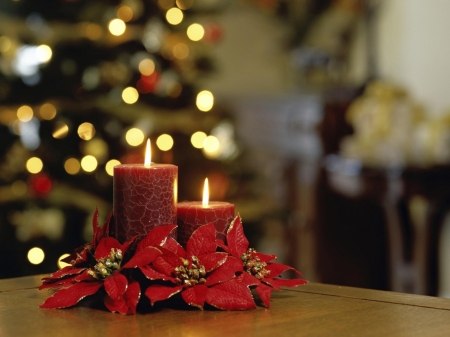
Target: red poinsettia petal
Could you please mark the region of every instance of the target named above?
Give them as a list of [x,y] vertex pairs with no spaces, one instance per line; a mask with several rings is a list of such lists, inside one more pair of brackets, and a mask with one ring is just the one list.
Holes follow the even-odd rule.
[[62,261],[71,264],[75,261],[75,265],[76,265],[85,261],[87,261],[87,256],[89,252],[91,246],[90,244],[86,244],[82,246],[75,249],[70,255],[63,259],[60,260]]
[[155,270],[150,266],[142,266],[144,267],[139,267],[139,268],[144,275],[144,276],[150,280],[159,280],[170,281],[175,283],[175,278],[159,272]]
[[39,308],[63,308],[72,306],[78,303],[82,299],[87,296],[94,294],[101,288],[102,284],[101,282],[81,282],[77,283],[70,287],[58,290],[55,294],[48,298],[44,302]]
[[203,310],[203,308],[207,293],[208,289],[206,285],[202,284],[201,284],[186,289],[182,291],[181,295],[184,301],[189,305],[197,307]]
[[237,272],[242,272],[243,269],[241,261],[231,256],[228,256],[227,261],[218,268],[212,272],[206,279],[206,285],[211,286],[215,284],[225,282],[231,279],[235,276]]
[[194,256],[198,256],[209,253],[212,253],[216,251],[216,241],[215,237],[216,235],[216,231],[213,223],[208,224],[201,226],[193,232],[186,245],[186,251],[188,257]]
[[122,297],[122,296],[125,292],[127,289],[128,285],[128,281],[126,277],[122,274],[116,271],[111,275],[107,277],[104,281],[104,284],[105,290],[111,299],[116,300],[117,300]]
[[218,284],[212,287],[208,288],[206,299],[207,303],[219,309],[224,310],[245,310],[252,309],[256,308],[253,298],[250,291],[248,287],[234,279],[227,282]]
[[179,256],[179,257],[186,258],[186,253],[184,249],[176,240],[172,238],[168,238],[162,247],[163,247],[168,250]]
[[75,268],[71,266],[67,266],[53,273],[48,277],[46,277],[42,279],[44,283],[55,281],[66,277],[76,275],[81,273],[87,269],[85,268]]
[[219,267],[227,260],[228,254],[226,253],[221,252],[217,252],[215,253],[205,254],[198,257],[200,265],[204,265],[206,272],[209,272]]
[[138,236],[135,236],[133,237],[120,246],[121,252],[122,250],[122,252],[124,256],[130,246],[133,244],[137,237]]
[[258,285],[261,283],[257,278],[250,274],[246,272],[244,272],[236,278],[238,281],[246,285],[247,286],[251,286]]
[[269,308],[270,306],[270,300],[271,294],[274,289],[273,288],[262,283],[261,283],[256,287],[256,291],[258,295],[265,305],[265,306]]
[[143,266],[147,265],[153,261],[156,257],[162,254],[160,250],[154,247],[148,247],[136,252],[133,256],[126,264],[121,267],[125,269],[128,268],[134,268]]
[[141,293],[139,283],[135,281],[131,281],[125,293],[121,297],[117,299],[113,299],[108,296],[109,295],[105,296],[104,301],[105,306],[112,312],[117,312],[124,315],[131,314],[135,314],[137,305],[139,301]]
[[285,286],[286,287],[294,287],[307,284],[308,282],[307,280],[299,279],[286,279],[276,278],[273,278],[269,279],[264,279],[263,281],[271,284],[277,287]]
[[272,278],[279,276],[279,275],[285,271],[290,270],[292,270],[300,276],[302,276],[302,274],[298,271],[292,267],[290,266],[278,263],[270,263],[264,268],[269,271],[270,271],[270,273],[269,277]]
[[165,255],[159,256],[152,262],[152,266],[153,266],[155,270],[169,276],[171,276],[173,271],[175,267],[182,265],[182,262],[180,258],[174,254],[170,254],[166,253]]
[[276,255],[272,254],[266,254],[258,252],[254,253],[254,255],[258,257],[261,262],[263,262],[267,263],[277,259]]
[[73,282],[73,278],[68,278],[64,279],[60,279],[55,282],[47,283],[43,283],[39,288],[39,290],[41,290],[49,288],[63,288],[68,286],[72,284]]
[[152,285],[147,288],[147,289],[145,293],[146,297],[148,297],[152,305],[156,302],[159,301],[165,300],[178,293],[183,289],[183,286],[178,286],[172,287],[174,286],[155,285]]
[[85,271],[78,275],[72,278],[72,282],[89,282],[98,281],[97,279],[92,276],[88,274],[88,269],[85,270]]
[[94,256],[97,261],[101,259],[102,258],[109,256],[110,253],[112,248],[116,249],[120,249],[121,248],[121,244],[114,238],[110,237],[106,237],[101,239],[96,249]]
[[223,240],[219,239],[216,239],[216,243],[217,247],[219,247],[225,251],[225,252],[229,253],[229,249],[227,245],[225,244]]
[[162,246],[166,241],[168,237],[177,226],[175,225],[161,225],[163,226],[158,226],[154,228],[149,232],[145,238],[141,240],[136,250],[140,250],[146,247],[153,246]]
[[238,258],[239,258],[248,250],[249,243],[244,233],[242,222],[239,214],[231,223],[228,230],[227,234],[227,238],[228,250],[230,254]]

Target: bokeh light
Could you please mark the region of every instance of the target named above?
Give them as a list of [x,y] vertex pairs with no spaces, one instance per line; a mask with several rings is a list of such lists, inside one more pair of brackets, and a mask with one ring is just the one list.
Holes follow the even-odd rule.
[[44,194],[48,192],[49,192],[52,187],[52,183],[50,179],[46,176],[41,176],[37,178],[34,183],[34,187],[37,192]]
[[30,263],[36,265],[40,264],[44,261],[45,255],[44,251],[41,248],[37,247],[32,247],[28,252],[27,257]]
[[24,106],[19,107],[17,111],[17,118],[22,122],[27,122],[31,120],[33,116],[33,111],[31,107],[26,105],[22,105]]
[[11,39],[9,37],[5,36],[1,36],[0,39],[0,52],[5,53],[9,51],[12,45]]
[[149,76],[154,72],[155,68],[155,64],[153,60],[146,58],[147,59],[143,59],[139,64],[139,70],[141,74],[145,76]]
[[181,60],[187,58],[189,54],[189,49],[187,45],[183,43],[177,43],[173,48],[172,52],[173,52],[174,57]]
[[145,137],[143,131],[137,128],[133,128],[129,130],[128,130],[126,134],[126,140],[129,145],[133,146],[137,146],[143,143]]
[[55,124],[54,131],[52,132],[52,136],[57,139],[61,139],[67,136],[69,129],[68,125],[63,122],[59,121]]
[[114,166],[120,165],[121,163],[121,162],[115,159],[112,159],[108,161],[105,167],[105,169],[108,175],[113,176],[114,172]]
[[27,190],[27,185],[24,181],[20,180],[15,180],[11,185],[11,193],[15,196],[22,196],[26,194]]
[[135,88],[131,87],[128,87],[124,89],[122,93],[122,98],[124,102],[128,104],[132,104],[136,103],[139,97],[139,93],[138,92]]
[[44,103],[40,108],[39,113],[42,118],[46,120],[52,120],[56,115],[57,111],[54,105],[50,103]]
[[189,39],[193,41],[197,41],[201,40],[204,36],[205,35],[205,31],[202,25],[198,24],[199,23],[194,23],[189,26],[187,30],[187,35]]
[[100,163],[101,163],[105,162],[108,156],[108,145],[103,139],[99,138],[96,138],[91,140],[84,144],[83,145],[82,150],[85,155],[91,155],[95,157],[98,161]]
[[84,123],[83,123],[78,127],[78,131],[77,131],[80,138],[84,140],[88,140],[92,139],[95,134],[96,131],[94,126],[90,123],[86,122]]
[[174,8],[176,7],[169,9],[166,14],[166,19],[169,23],[173,25],[177,25],[181,23],[183,19],[183,12],[178,8]]
[[41,159],[37,157],[33,157],[29,159],[28,159],[26,163],[26,168],[28,172],[32,174],[36,174],[40,172],[43,168],[43,163]]
[[86,25],[85,30],[86,37],[91,40],[98,40],[102,35],[103,31],[101,26],[97,24],[93,23],[90,23]]
[[192,143],[193,147],[200,149],[203,148],[204,142],[207,136],[206,133],[202,132],[203,131],[199,131],[192,134],[190,141],[191,139],[191,145]]
[[88,172],[92,172],[96,169],[98,164],[97,160],[94,156],[90,155],[86,155],[88,156],[84,156],[81,161],[81,167],[84,171]]
[[67,266],[70,266],[71,264],[61,261],[61,260],[66,258],[66,257],[70,256],[70,254],[66,254],[68,253],[62,255],[58,258],[57,265],[59,269],[61,269]]
[[124,21],[120,19],[114,19],[112,20],[111,20],[108,26],[108,28],[111,34],[116,36],[120,36],[121,35],[125,32],[126,28],[126,25]]
[[70,158],[66,160],[64,164],[64,168],[67,173],[71,175],[75,175],[76,174],[80,171],[81,165],[79,161],[75,158]]
[[162,151],[166,151],[170,150],[173,146],[174,145],[174,141],[172,137],[170,135],[166,134],[163,134],[159,136],[156,141],[157,147]]
[[196,104],[199,110],[206,112],[212,109],[214,102],[214,97],[212,93],[209,91],[205,90],[198,93],[196,100]]
[[118,18],[125,22],[129,22],[133,17],[133,11],[129,6],[123,5],[117,9],[116,14]]
[[218,138],[214,136],[211,135],[205,138],[203,146],[205,152],[212,153],[216,152],[219,148],[220,144]]
[[171,8],[175,5],[175,0],[158,0],[158,4],[160,8],[167,10]]
[[36,56],[39,62],[44,63],[49,62],[52,56],[52,51],[50,47],[46,45],[41,45],[36,48]]
[[194,0],[176,0],[176,4],[180,9],[185,10],[186,10],[193,6]]

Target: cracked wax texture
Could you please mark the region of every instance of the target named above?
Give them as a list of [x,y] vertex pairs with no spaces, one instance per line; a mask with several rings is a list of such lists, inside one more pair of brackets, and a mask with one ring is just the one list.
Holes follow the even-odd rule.
[[230,223],[234,218],[234,205],[226,202],[210,202],[208,207],[203,207],[200,202],[182,202],[178,204],[177,210],[178,242],[185,247],[186,243],[193,232],[202,225],[210,223],[214,223],[216,231],[216,238],[223,240],[225,243],[226,237],[226,233]]
[[114,235],[122,243],[137,235],[139,240],[143,238],[150,230],[159,225],[176,224],[177,208],[177,189],[178,167],[173,165],[153,164],[149,167],[137,164],[135,165],[119,165],[114,167],[114,214],[115,226]]

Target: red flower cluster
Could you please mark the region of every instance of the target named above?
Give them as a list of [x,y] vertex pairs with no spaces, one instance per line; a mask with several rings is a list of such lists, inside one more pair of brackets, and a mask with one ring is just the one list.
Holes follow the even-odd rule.
[[[178,293],[187,304],[203,309],[205,303],[223,310],[244,310],[256,308],[250,288],[254,288],[265,305],[269,308],[271,292],[275,290],[281,290],[281,286],[292,287],[308,283],[302,279],[283,279],[278,277],[283,271],[292,270],[301,276],[299,272],[289,266],[272,262],[277,257],[260,253],[248,247],[248,241],[244,234],[241,220],[239,216],[231,223],[227,235],[227,244],[220,240],[216,240],[216,232],[213,224],[204,225],[197,229],[188,241],[185,249],[168,235],[177,227],[173,225],[159,226],[152,230],[142,241],[135,245],[133,239],[121,245],[115,238],[109,237],[109,225],[110,215],[102,227],[98,227],[98,214],[96,210],[93,221],[94,233],[92,242],[80,248],[65,260],[72,264],[43,279],[43,283],[40,289],[53,288],[59,289],[40,306],[44,308],[62,308],[75,305],[84,297],[98,293],[103,293],[103,302],[110,311],[125,314],[134,314],[143,291],[152,304],[165,300]],[[136,273],[140,273],[151,281],[142,282],[135,281],[141,277]]]

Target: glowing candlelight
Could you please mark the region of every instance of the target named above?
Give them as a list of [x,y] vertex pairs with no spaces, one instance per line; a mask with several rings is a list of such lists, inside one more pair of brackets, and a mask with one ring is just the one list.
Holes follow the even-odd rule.
[[150,167],[151,163],[151,152],[150,139],[148,139],[147,142],[146,147],[146,151],[144,165],[146,167]]
[[209,203],[209,193],[208,178],[205,178],[203,193],[203,198],[202,205],[203,207],[207,207]]

